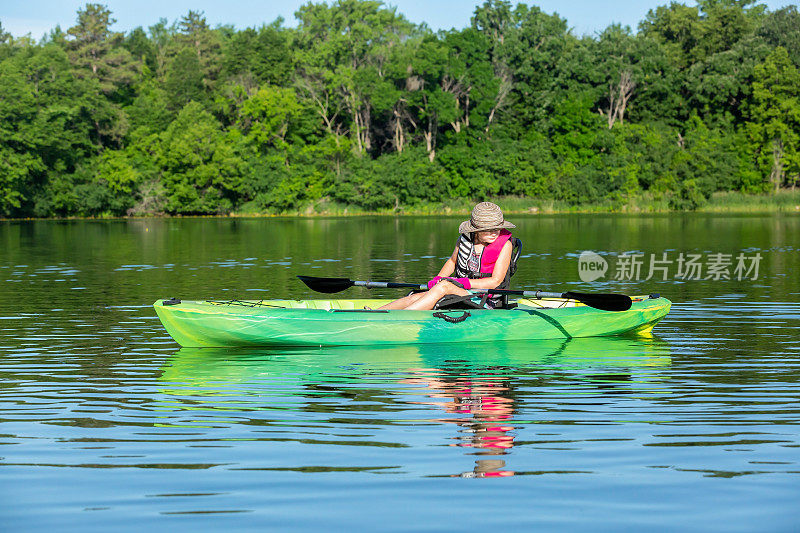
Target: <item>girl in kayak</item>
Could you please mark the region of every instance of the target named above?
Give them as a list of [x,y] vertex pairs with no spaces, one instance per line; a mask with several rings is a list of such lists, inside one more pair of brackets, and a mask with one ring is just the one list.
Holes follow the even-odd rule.
[[428,282],[428,291],[412,294],[384,305],[379,309],[394,310],[432,310],[437,302],[446,295],[470,296],[469,289],[495,289],[504,282],[510,263],[512,252],[511,233],[507,230],[516,227],[504,219],[501,209],[495,203],[483,202],[476,205],[472,212],[471,219],[461,223],[459,227],[460,238],[452,255],[445,263],[436,277]]

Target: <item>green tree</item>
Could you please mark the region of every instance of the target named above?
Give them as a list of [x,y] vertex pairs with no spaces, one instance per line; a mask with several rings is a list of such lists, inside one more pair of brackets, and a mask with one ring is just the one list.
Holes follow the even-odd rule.
[[761,40],[749,37],[735,44],[731,49],[715,53],[696,63],[687,70],[685,89],[687,102],[692,110],[707,118],[729,114],[738,120],[742,118],[743,108],[750,99],[755,66],[762,62],[770,50]]
[[604,83],[608,88],[600,105],[600,109],[606,119],[609,130],[613,127],[615,123],[624,124],[625,115],[635,91],[639,90],[643,75],[641,66],[638,62],[640,55],[636,45],[641,42],[630,33],[630,28],[617,25],[610,25],[600,36],[597,43],[596,61],[595,65],[604,75]]
[[765,7],[754,0],[698,0],[698,6],[690,7],[673,1],[669,6],[662,6],[650,11],[639,27],[644,36],[655,38],[667,47],[677,65],[684,68],[713,54],[731,49],[737,42],[753,33],[763,20]]
[[755,148],[757,161],[775,192],[786,182],[795,183],[800,175],[800,73],[790,60],[786,49],[778,47],[768,56],[764,62],[755,68],[755,78],[753,84],[753,104],[750,110],[747,130]]
[[498,83],[493,104],[490,109],[487,121],[486,132],[498,117],[499,113],[511,103],[514,84],[514,74],[510,57],[511,53],[508,46],[506,46],[507,34],[514,29],[513,15],[510,2],[506,0],[488,0],[480,7],[476,8],[472,20],[472,26],[488,37],[490,44],[490,57],[496,79]]
[[[738,152],[739,148],[737,134],[729,124],[721,123],[708,125],[699,117],[693,114],[685,125],[685,131],[680,140],[682,148],[675,155],[671,167],[677,181],[678,196],[690,201],[692,207],[700,206],[713,192],[720,190],[734,190],[740,186],[746,169]],[[697,194],[701,194],[702,200]]]
[[188,48],[194,50],[197,57],[203,88],[212,89],[219,77],[221,66],[221,52],[222,46],[219,34],[209,27],[203,13],[190,10],[177,24],[178,33],[174,36],[179,55]]
[[180,50],[170,63],[167,69],[165,87],[172,111],[178,111],[189,102],[205,102],[206,98],[203,75],[197,53],[194,49],[186,47]]
[[564,163],[578,167],[587,164],[598,155],[597,145],[598,137],[604,119],[590,110],[594,96],[587,94],[562,101],[557,105],[551,121],[550,136],[553,142],[552,153]]
[[40,156],[36,152],[38,137],[25,126],[36,119],[37,112],[35,95],[32,89],[24,80],[24,71],[21,67],[20,62],[7,59],[0,64],[0,128],[0,213],[6,216],[16,214],[29,194],[29,189],[34,179],[45,172],[46,168]]
[[765,16],[757,32],[758,36],[765,40],[768,45],[774,48],[779,46],[786,49],[794,65],[800,68],[800,13],[795,5],[789,5]]
[[523,123],[523,127],[529,124],[543,121],[552,109],[553,91],[553,75],[574,39],[569,33],[566,20],[556,14],[548,15],[539,8],[518,4],[512,12],[507,2],[488,2],[478,9],[472,23],[481,28],[485,35],[493,40],[493,60],[498,84],[494,95],[495,103],[490,112],[492,120],[508,103],[511,110],[507,119]]
[[447,64],[447,50],[439,39],[433,35],[428,35],[418,41],[410,41],[404,49],[404,53],[398,61],[398,65],[404,72],[404,89],[402,98],[410,113],[409,120],[417,126],[417,130],[425,142],[425,150],[429,159],[432,163],[435,158],[440,125],[453,123],[463,117],[463,113],[458,109],[456,96],[453,92],[446,90],[449,81],[445,75]]
[[137,27],[127,35],[123,43],[124,48],[130,53],[132,57],[146,65],[150,72],[155,72],[158,68],[155,48],[142,27]]
[[701,26],[702,32],[699,40],[693,51],[695,59],[702,59],[716,53],[731,49],[740,40],[752,34],[760,24],[766,8],[763,4],[757,4],[757,0],[698,0],[703,22]]
[[0,20],[0,62],[2,61],[11,55],[13,51],[13,47],[10,45],[14,38],[7,32],[6,32],[2,25],[2,23]]
[[77,24],[66,31],[72,39],[67,42],[71,60],[76,67],[76,75],[97,80],[100,88],[106,95],[110,95],[122,87],[133,83],[139,68],[126,48],[122,47],[123,35],[110,31],[110,26],[117,21],[111,17],[111,13],[105,6],[90,3],[78,12]]
[[[604,117],[608,130],[630,119],[677,123],[683,96],[680,91],[681,79],[677,70],[668,58],[663,45],[657,40],[640,35],[633,35],[628,27],[610,25],[595,39],[583,39],[570,49],[557,69],[557,82],[563,94],[593,95],[592,108]],[[565,98],[555,93],[555,101]]]
[[294,42],[298,67],[298,85],[302,95],[313,103],[323,121],[326,131],[337,138],[346,132],[350,133],[357,154],[361,155],[372,149],[372,113],[373,109],[371,89],[378,85],[375,78],[381,78],[391,50],[405,39],[412,30],[412,25],[393,8],[384,8],[382,2],[370,0],[338,0],[332,5],[310,3],[301,7],[295,15],[300,22]]
[[456,134],[472,126],[485,129],[499,87],[498,81],[494,76],[490,55],[490,44],[485,35],[473,28],[467,28],[463,30],[446,32],[443,39],[443,45],[448,52],[442,83],[443,90],[454,94],[455,118],[450,124]]
[[129,107],[125,108],[130,121],[132,131],[139,129],[139,134],[159,133],[164,130],[175,117],[175,115],[170,106],[179,99],[170,99],[170,95],[154,80],[146,80],[137,87],[137,95]]
[[7,32],[5,30],[2,25],[2,23],[0,20],[0,45],[6,45],[11,39],[11,35]]
[[697,7],[690,7],[672,0],[668,6],[661,6],[649,11],[645,18],[639,25],[640,32],[643,36],[655,39],[664,45],[674,63],[680,68],[684,68],[691,64],[696,58],[695,50],[702,38],[703,32],[700,12]]
[[85,8],[78,11],[77,24],[66,31],[69,38],[66,42],[69,57],[74,67],[75,76],[88,82],[84,95],[87,102],[86,110],[94,122],[93,141],[102,147],[109,146],[119,146],[128,129],[127,118],[118,104],[130,99],[133,84],[139,70],[139,65],[122,45],[124,35],[111,32],[110,27],[115,21],[106,7],[99,4],[86,4]]
[[176,118],[160,136],[160,146],[157,153],[157,163],[160,168],[167,199],[166,209],[173,213],[225,213],[232,209],[242,184],[242,177],[245,173],[245,161],[237,152],[239,145],[234,134],[231,138],[223,132],[218,121],[197,102],[190,102],[180,112]]
[[96,162],[97,166],[97,174],[105,183],[110,191],[117,196],[132,200],[138,188],[141,177],[127,151],[123,150],[108,150],[98,157]]
[[271,147],[281,150],[287,150],[286,136],[293,118],[300,113],[301,107],[294,90],[275,87],[263,87],[242,104],[238,126],[246,135],[248,140],[262,150]]
[[33,213],[35,204],[42,205],[35,212],[41,216],[51,215],[55,195],[49,187],[51,182],[74,172],[81,159],[95,150],[90,138],[98,133],[91,112],[91,102],[86,98],[87,85],[75,78],[71,66],[63,49],[53,43],[40,47],[27,46],[0,63],[0,163],[3,168],[0,172],[0,212],[9,215],[28,215]]
[[166,73],[170,58],[176,33],[176,24],[168,25],[167,19],[161,18],[157,23],[148,27],[148,36],[153,50],[155,65],[153,69],[156,78],[162,80],[166,77]]
[[222,77],[228,79],[238,76],[252,75],[255,81],[260,84],[267,83],[276,86],[285,86],[289,84],[292,67],[291,52],[289,46],[289,32],[280,28],[283,19],[278,19],[273,24],[263,26],[257,30],[250,28],[234,33],[225,46],[222,55]]

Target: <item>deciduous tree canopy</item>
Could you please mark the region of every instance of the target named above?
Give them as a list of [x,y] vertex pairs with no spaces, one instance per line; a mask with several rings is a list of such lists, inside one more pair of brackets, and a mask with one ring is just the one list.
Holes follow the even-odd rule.
[[377,0],[336,0],[329,3],[309,2],[297,11],[298,27],[288,28],[281,19],[252,28],[210,27],[202,12],[191,11],[174,23],[162,19],[124,34],[112,31],[114,16],[103,4],[88,4],[77,12],[75,25],[63,32],[57,27],[42,41],[11,37],[0,24],[0,215],[13,217],[87,215],[208,214],[297,210],[323,200],[370,209],[394,209],[459,199],[511,195],[557,200],[575,204],[610,201],[622,204],[641,193],[664,199],[675,209],[695,208],[716,191],[766,193],[797,185],[800,175],[800,15],[794,5],[772,12],[754,0],[701,0],[692,5],[674,2],[650,11],[636,30],[614,24],[595,36],[576,36],[565,20],[531,5],[489,0],[475,10],[469,27],[436,32],[410,22],[394,8]]

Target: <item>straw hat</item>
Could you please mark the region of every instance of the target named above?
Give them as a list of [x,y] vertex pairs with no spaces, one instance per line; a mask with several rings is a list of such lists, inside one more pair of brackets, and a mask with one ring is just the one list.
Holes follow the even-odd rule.
[[481,202],[476,205],[473,210],[471,215],[471,219],[461,223],[459,227],[459,233],[463,234],[494,229],[508,229],[517,227],[513,224],[504,220],[503,214],[499,206],[490,202]]

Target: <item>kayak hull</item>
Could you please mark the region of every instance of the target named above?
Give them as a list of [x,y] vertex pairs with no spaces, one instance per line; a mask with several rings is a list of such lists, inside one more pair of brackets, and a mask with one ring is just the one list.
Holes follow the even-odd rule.
[[478,309],[466,311],[384,311],[364,309],[378,307],[389,300],[235,301],[158,301],[153,305],[163,325],[172,338],[183,347],[225,347],[368,346],[441,343],[473,343],[557,339],[616,335],[628,333],[646,333],[669,312],[671,302],[664,298],[645,298],[635,298],[631,310],[620,312],[601,311],[569,300],[520,300],[517,308],[496,310]]

